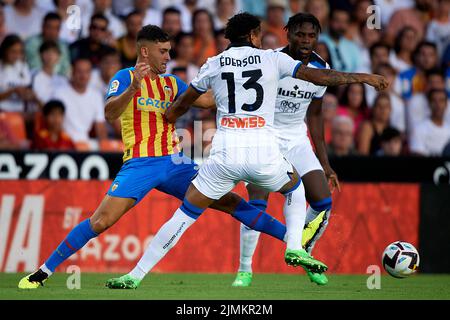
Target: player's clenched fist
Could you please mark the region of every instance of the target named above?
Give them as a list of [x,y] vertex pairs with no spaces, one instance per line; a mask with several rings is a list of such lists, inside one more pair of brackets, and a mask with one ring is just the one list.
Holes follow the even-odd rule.
[[141,85],[141,81],[150,74],[150,67],[148,64],[144,63],[137,63],[135,67],[133,80],[132,83],[132,88],[136,90],[139,90]]
[[367,84],[372,86],[378,91],[380,91],[386,89],[389,85],[389,83],[385,77],[380,75],[371,74],[367,76],[367,80],[364,82],[367,83]]

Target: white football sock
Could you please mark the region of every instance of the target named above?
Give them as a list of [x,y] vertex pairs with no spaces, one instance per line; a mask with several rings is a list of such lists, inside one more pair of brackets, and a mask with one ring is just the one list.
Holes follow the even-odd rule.
[[248,229],[244,224],[241,224],[240,229],[240,259],[239,272],[252,272],[252,260],[258,241],[260,234],[261,233],[252,229]]
[[45,265],[45,262],[44,264],[40,266],[40,269],[48,275],[49,278],[51,276],[53,272]]
[[299,187],[295,190],[285,195],[286,200],[284,205],[283,212],[285,217],[287,230],[285,239],[287,243],[287,249],[298,250],[302,249],[302,231],[305,223],[306,213],[306,207],[305,190],[302,182]]
[[186,215],[179,207],[171,219],[164,224],[159,230],[152,240],[134,269],[128,274],[133,277],[142,280],[149,271],[168,253],[171,248],[175,246],[183,234],[196,220]]
[[321,211],[320,212],[315,210],[310,206],[309,206],[307,210],[306,216],[305,225],[312,221],[313,220],[319,215]]

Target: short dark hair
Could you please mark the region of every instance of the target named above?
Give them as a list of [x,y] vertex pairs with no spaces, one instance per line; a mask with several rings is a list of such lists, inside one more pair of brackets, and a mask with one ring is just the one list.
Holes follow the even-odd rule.
[[236,15],[229,19],[225,29],[225,38],[229,39],[232,42],[243,42],[247,40],[247,38],[253,30],[260,28],[261,22],[259,18],[253,15],[246,12],[236,14]]
[[448,95],[446,90],[444,89],[434,89],[430,90],[427,94],[427,100],[430,102],[433,95],[437,93],[441,93],[445,95],[447,98],[448,100]]
[[179,45],[183,38],[193,38],[193,34],[192,33],[188,33],[181,31],[181,32],[177,34],[174,38],[175,45]]
[[171,13],[179,15],[181,15],[181,14],[180,10],[174,7],[170,7],[166,8],[163,12],[163,16],[165,16],[167,14],[171,14]]
[[48,116],[53,110],[57,110],[58,108],[64,115],[65,111],[65,107],[62,101],[58,100],[49,100],[43,107],[42,112],[44,116]]
[[132,11],[125,16],[125,21],[126,21],[132,17],[132,16],[139,15],[141,16],[142,14],[141,12],[137,10],[134,10]]
[[4,60],[6,57],[6,52],[13,46],[19,43],[23,45],[23,41],[22,40],[18,35],[14,34],[8,34],[3,40],[0,45],[0,61],[4,61]]
[[61,53],[60,49],[58,45],[55,41],[44,41],[39,48],[39,53],[42,54],[42,53],[51,49],[52,49],[56,50],[60,55]]
[[426,74],[426,78],[428,78],[434,75],[438,75],[442,77],[443,78],[445,78],[444,73],[441,69],[436,67],[426,71],[425,74]]
[[60,15],[56,12],[50,12],[46,14],[43,20],[43,22],[44,24],[49,21],[54,20],[62,21],[62,19]]
[[91,66],[92,68],[92,63],[90,59],[86,57],[79,57],[75,58],[72,62],[71,61],[72,69],[75,68],[75,67],[78,63],[83,61],[87,61]]
[[101,13],[97,13],[93,15],[92,16],[90,20],[90,25],[92,25],[93,21],[98,19],[103,20],[105,21],[107,25],[109,25],[109,21],[107,17],[103,14]]
[[387,142],[392,140],[396,138],[400,138],[401,140],[401,132],[398,130],[392,127],[388,127],[384,129],[380,137],[381,142]]
[[138,42],[142,40],[150,41],[155,42],[166,42],[170,41],[170,36],[159,27],[155,25],[146,25],[138,32],[137,39]]
[[313,15],[309,13],[297,13],[289,18],[288,22],[284,28],[287,32],[291,32],[294,28],[296,26],[300,26],[304,24],[305,23],[311,23],[318,33],[320,33],[322,29],[319,20]]
[[375,43],[370,47],[369,52],[371,58],[372,58],[374,54],[376,49],[381,48],[385,48],[388,52],[389,53],[391,48],[387,43],[380,41]]

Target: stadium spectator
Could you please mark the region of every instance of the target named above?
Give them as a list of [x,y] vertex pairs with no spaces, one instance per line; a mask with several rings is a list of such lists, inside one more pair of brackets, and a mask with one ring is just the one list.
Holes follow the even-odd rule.
[[370,48],[374,45],[381,42],[381,34],[380,30],[376,29],[369,29],[364,25],[360,28],[361,36],[361,41],[357,44],[360,52],[361,58],[360,66],[358,72],[363,72],[370,73],[372,68],[371,65],[370,52]]
[[55,6],[56,6],[55,10],[62,19],[60,34],[59,36],[61,40],[69,44],[70,44],[78,40],[81,36],[82,31],[83,27],[82,23],[84,22],[83,19],[77,20],[77,22],[80,22],[79,28],[74,28],[74,26],[68,23],[70,18],[68,11],[67,13],[67,8],[72,5],[76,4],[76,0],[54,0]]
[[180,11],[181,17],[182,31],[185,32],[193,32],[193,18],[194,12],[198,9],[197,4],[197,0],[184,0],[184,2],[177,5],[176,4],[176,8]]
[[224,29],[227,23],[229,18],[233,16],[236,12],[236,7],[235,0],[215,0],[216,6],[216,8],[214,18],[214,30],[219,30]]
[[286,0],[267,0],[267,17],[266,21],[262,25],[262,30],[265,32],[274,34],[277,38],[281,46],[285,46],[288,44],[286,32],[284,29],[285,23],[285,14],[287,9],[287,5]]
[[410,99],[414,93],[425,92],[425,86],[426,72],[434,68],[438,67],[438,59],[436,45],[430,42],[421,42],[417,47],[413,55],[414,67],[404,71],[399,74],[395,84],[395,90],[406,100]]
[[381,24],[383,28],[388,25],[389,22],[393,14],[400,9],[411,8],[414,6],[414,0],[394,0],[396,1],[388,0],[374,0],[375,4],[376,5],[380,8],[383,8],[379,12],[381,16]]
[[362,40],[361,29],[363,28],[367,28],[368,19],[372,13],[368,8],[369,6],[373,5],[373,0],[360,0],[356,1],[351,12],[351,18],[349,26],[346,33],[346,38],[347,38],[353,41],[358,45],[362,44]]
[[[408,102],[406,110],[407,110],[407,119],[408,133],[410,137],[414,129],[422,122],[429,118],[431,114],[431,109],[428,102],[427,95],[430,92],[436,90],[445,90],[446,83],[442,74],[439,69],[432,69],[427,73],[426,82],[426,88],[425,92],[416,93],[412,97]],[[446,109],[445,118],[445,122],[450,123],[450,106]]]
[[226,30],[222,29],[215,32],[215,40],[217,52],[217,54],[219,54],[226,50],[230,43],[230,41],[229,40],[225,38],[225,31]]
[[[394,90],[393,86],[390,86],[383,91],[389,95],[391,103],[392,111],[391,109],[390,125],[398,130],[403,133],[406,131],[406,115],[405,104],[403,100]],[[396,70],[389,64],[381,64],[374,71],[375,74],[379,74],[385,76],[389,83],[393,83],[397,75]],[[370,87],[366,86],[366,96],[369,107],[373,105],[376,97],[378,93]]]
[[125,34],[125,28],[123,23],[118,17],[113,14],[112,9],[112,0],[92,0],[93,4],[92,11],[89,12],[89,14],[83,14],[82,16],[84,19],[84,23],[82,23],[83,29],[82,36],[86,38],[89,34],[88,26],[90,25],[90,21],[91,17],[95,14],[101,14],[105,16],[108,20],[108,32],[112,38],[117,39],[121,37]]
[[75,149],[75,145],[67,134],[63,131],[63,127],[65,112],[65,107],[61,101],[51,100],[45,104],[42,110],[44,126],[37,132],[35,134],[32,145],[32,149],[43,150],[71,150]]
[[353,137],[354,125],[353,121],[350,117],[341,115],[334,118],[332,124],[332,132],[331,141],[327,148],[327,152],[330,157],[337,157],[353,155],[357,154],[354,148],[354,141]]
[[102,55],[106,52],[111,50],[113,48],[111,46],[104,44],[108,42],[108,20],[104,15],[100,14],[96,14],[92,16],[89,29],[89,37],[81,39],[77,41],[70,45],[70,52],[72,61],[83,58],[84,59],[89,59],[94,67],[98,67]]
[[413,28],[407,26],[400,30],[400,31],[395,38],[394,45],[394,54],[391,55],[390,60],[391,65],[398,71],[396,72],[402,72],[409,69],[413,66],[413,54],[416,49],[419,42],[419,39],[417,34]]
[[328,21],[330,13],[330,9],[329,4],[327,0],[307,0],[306,4],[305,5],[305,11],[314,15],[319,21],[323,32],[326,32],[328,29]]
[[61,55],[60,49],[57,43],[53,41],[46,41],[40,46],[39,53],[41,61],[41,68],[34,71],[32,78],[32,88],[37,97],[40,101],[43,104],[49,101],[59,87],[67,82],[66,78],[56,73],[57,68]]
[[31,75],[27,64],[23,61],[24,55],[24,46],[22,41],[18,35],[8,35],[3,41],[0,46],[0,111],[6,111],[21,112],[28,111],[27,105],[37,102],[36,96],[30,87],[31,85]]
[[6,23],[5,16],[4,8],[4,4],[0,2],[0,44],[6,36],[6,35],[10,33],[8,30],[8,27]]
[[69,135],[74,142],[87,142],[89,139],[89,133],[92,127],[95,127],[95,131],[97,139],[103,139],[107,137],[107,132],[105,124],[103,96],[88,86],[92,70],[92,65],[89,60],[80,58],[74,61],[72,67],[72,76],[70,82],[57,91],[53,98],[62,101],[66,109],[66,116],[64,122],[64,129]]
[[333,64],[333,68],[339,71],[354,72],[360,68],[360,54],[357,45],[352,41],[345,38],[346,29],[348,29],[350,16],[348,12],[339,8],[330,12],[330,20],[328,33],[322,33],[320,36],[320,41],[325,42],[330,51]]
[[381,148],[377,151],[376,156],[389,156],[394,157],[402,155],[402,145],[403,147],[402,137],[401,133],[397,129],[388,127],[384,130],[380,137]]
[[104,53],[100,60],[99,68],[92,71],[91,78],[89,84],[89,86],[101,95],[106,96],[110,81],[115,74],[121,69],[120,56],[116,50],[113,49]]
[[417,35],[419,40],[423,40],[425,33],[426,29],[426,25],[429,21],[432,13],[432,8],[433,0],[415,0],[415,4],[414,7],[401,9],[395,12],[392,16],[386,29],[385,40],[390,44],[392,44],[394,40],[397,33],[406,26],[409,26],[414,29]]
[[365,88],[363,84],[357,83],[346,86],[342,96],[340,105],[337,109],[337,115],[344,115],[348,116],[353,120],[354,134],[358,131],[362,122],[367,119],[368,115],[368,108],[366,100]]
[[181,14],[179,10],[177,8],[173,7],[169,7],[164,10],[162,20],[162,30],[168,34],[171,38],[171,45],[173,49],[175,47],[175,43],[173,39],[182,31]]
[[194,53],[193,49],[194,41],[192,34],[182,33],[178,34],[175,40],[176,45],[174,49],[175,53],[175,59],[170,60],[167,64],[167,73],[171,73],[174,68],[182,67],[186,68],[186,80],[188,80],[184,82],[190,83],[193,78],[197,75],[199,69],[196,65],[191,62],[194,58]]
[[16,0],[13,5],[5,7],[5,16],[6,24],[8,27],[8,32],[20,36],[22,40],[26,40],[29,37],[38,34],[41,29],[42,21],[44,14],[35,4],[35,0]]
[[49,41],[56,42],[59,48],[60,56],[54,71],[61,75],[68,76],[70,73],[70,57],[67,44],[59,39],[59,35],[61,28],[61,18],[56,12],[50,12],[44,17],[41,34],[30,37],[25,43],[25,51],[26,59],[31,70],[41,69],[42,65],[42,61],[39,53],[41,45],[45,42]]
[[217,50],[214,37],[214,27],[212,15],[208,11],[204,9],[200,9],[195,11],[192,17],[192,26],[194,41],[193,55],[194,59],[194,63],[198,66],[203,65],[206,61],[208,57],[211,57],[217,54]]
[[136,64],[137,54],[137,45],[136,40],[138,32],[142,28],[143,24],[143,18],[139,11],[131,11],[127,16],[125,20],[127,34],[117,40],[117,49],[120,53],[122,68],[132,67]]
[[281,45],[277,36],[274,34],[270,32],[266,32],[262,37],[261,41],[262,49],[270,49],[274,50],[279,48],[282,46]]
[[426,156],[442,156],[445,147],[450,139],[450,125],[446,123],[444,118],[446,110],[448,107],[448,98],[445,90],[433,90],[428,93],[428,99],[431,112],[431,116],[427,119],[418,124],[417,128],[414,129],[410,141],[410,147],[411,153]]
[[442,57],[445,49],[450,43],[450,0],[438,0],[438,5],[435,16],[431,22],[428,25],[426,36],[426,40],[435,43],[437,47],[439,57]]
[[390,61],[390,50],[391,50],[390,46],[382,42],[377,42],[371,46],[369,50],[370,60],[370,69],[366,71],[369,73],[373,73],[381,64],[388,64]]
[[162,13],[160,10],[153,7],[152,6],[153,1],[151,0],[134,0],[134,6],[136,11],[140,12],[143,17],[143,25],[149,25],[147,24],[156,25],[160,27],[161,27],[162,23]]
[[380,93],[376,98],[374,104],[371,110],[371,116],[369,120],[365,120],[361,125],[358,135],[357,143],[358,147],[358,153],[362,155],[375,155],[381,147],[381,136],[384,130],[390,127],[390,123],[391,109],[392,109],[389,95],[385,93]]

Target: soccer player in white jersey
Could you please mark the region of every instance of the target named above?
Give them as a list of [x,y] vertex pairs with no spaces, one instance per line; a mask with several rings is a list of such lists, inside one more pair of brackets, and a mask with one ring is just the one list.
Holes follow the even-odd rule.
[[[112,281],[125,284],[111,287],[116,288],[136,288],[124,282],[135,281],[139,282],[165,255],[179,240],[182,235],[213,201],[229,191],[240,181],[246,181],[271,191],[278,191],[284,194],[287,200],[284,207],[287,229],[283,238],[286,243],[285,262],[290,265],[302,266],[315,273],[326,272],[327,266],[309,255],[302,247],[302,232],[306,215],[306,202],[303,185],[297,171],[281,154],[273,128],[273,119],[279,79],[291,76],[295,76],[320,85],[338,85],[362,81],[352,73],[344,77],[338,71],[307,68],[284,53],[259,49],[261,42],[260,19],[247,13],[241,13],[231,18],[227,24],[226,36],[232,43],[226,51],[208,60],[185,93],[181,95],[167,111],[165,115],[168,121],[172,122],[189,110],[190,104],[211,87],[217,107],[217,122],[218,128],[209,157],[202,165],[197,176],[189,187],[181,206],[161,228],[150,243],[136,267],[128,274]],[[365,75],[364,82],[379,89],[386,88],[388,84],[384,77],[375,75]],[[257,224],[258,217],[252,223]]]
[[[322,98],[326,90],[327,86],[318,86],[304,80],[287,77],[279,81],[275,111],[274,127],[279,138],[281,152],[298,170],[305,188],[306,198],[309,204],[306,219],[306,230],[311,230],[310,234],[303,233],[303,245],[310,254],[315,243],[323,233],[328,223],[332,202],[330,190],[327,184],[327,178],[333,188],[339,188],[339,182],[336,174],[329,164],[324,140],[322,111]],[[321,28],[319,21],[316,17],[308,13],[299,13],[289,18],[286,28],[289,45],[280,50],[295,59],[301,61],[310,68],[329,69],[329,65],[314,51]],[[245,287],[250,285],[252,280],[252,258],[257,245],[260,233],[241,224],[240,237],[240,264],[236,278],[232,285],[238,287]],[[265,211],[267,206],[269,192],[249,183],[247,187],[251,204]],[[320,285],[325,285],[328,281],[324,273],[314,273],[306,269],[308,275],[312,281]],[[307,134],[308,128],[317,153],[318,157],[314,153]],[[308,127],[304,120],[307,115]]]

